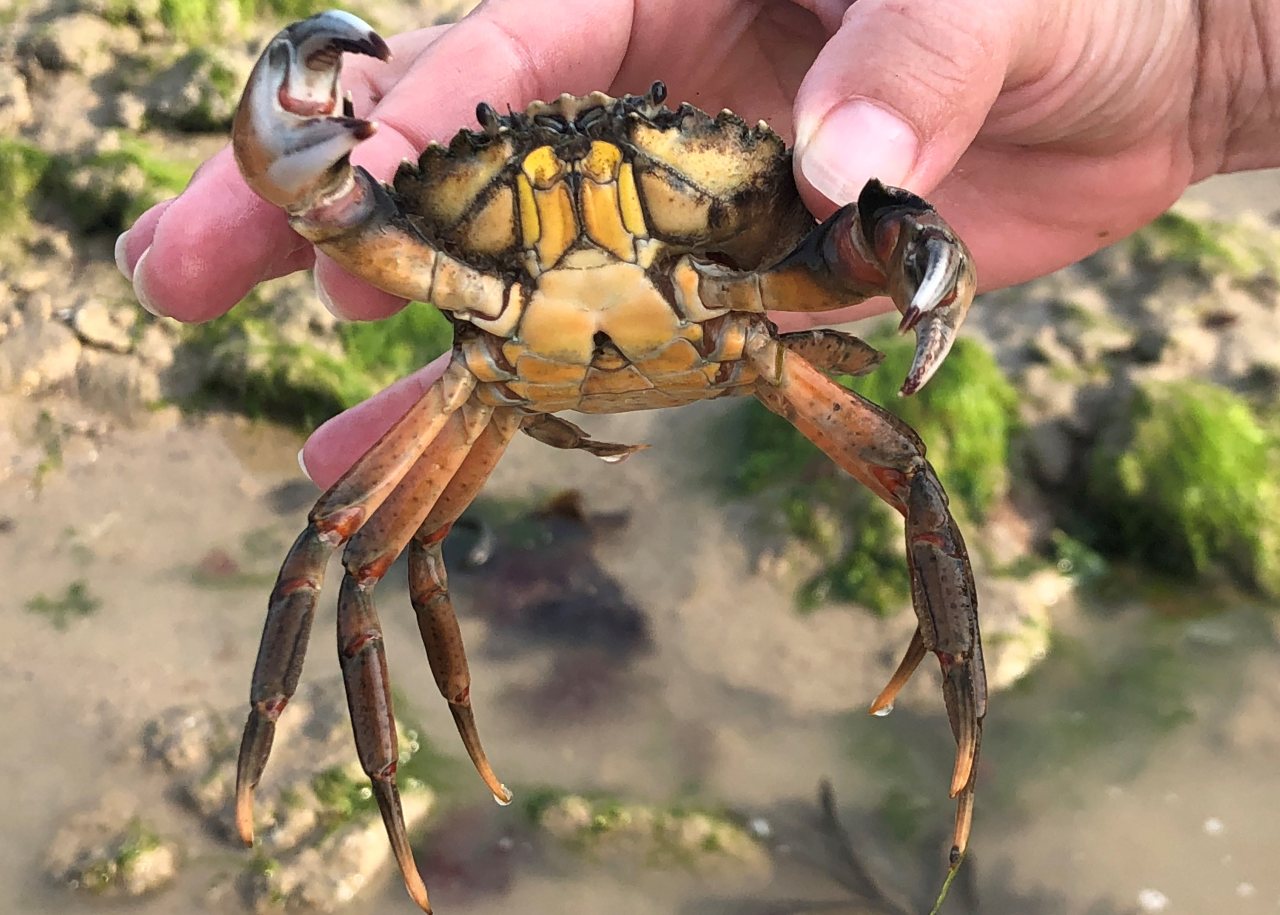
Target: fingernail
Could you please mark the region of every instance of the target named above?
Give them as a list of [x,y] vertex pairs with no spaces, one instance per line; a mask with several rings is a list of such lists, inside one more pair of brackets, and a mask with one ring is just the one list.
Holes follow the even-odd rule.
[[866,181],[874,177],[890,185],[901,185],[913,169],[919,148],[919,140],[913,128],[888,110],[874,103],[860,99],[843,103],[833,109],[813,128],[802,132],[797,142],[797,156],[802,174],[811,185],[834,203],[843,204],[856,199]]
[[310,481],[314,483],[314,481],[305,463],[305,446],[297,454],[297,463],[305,477]]
[[128,230],[119,235],[115,243],[114,250],[114,257],[115,263],[120,273],[128,280],[132,283],[133,273],[128,267],[126,259],[126,247],[128,235]]
[[321,279],[320,272],[317,270],[313,272],[313,278],[316,294],[326,309],[336,317],[342,320],[349,320],[348,316],[344,314],[335,304],[329,291]]
[[155,317],[167,317],[156,305],[146,289],[144,265],[152,249],[148,247],[139,258],[135,265],[131,279],[136,297],[143,308]]

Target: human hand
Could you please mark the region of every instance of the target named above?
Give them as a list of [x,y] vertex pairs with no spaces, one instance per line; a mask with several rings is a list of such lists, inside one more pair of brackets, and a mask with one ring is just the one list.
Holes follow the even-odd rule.
[[[1190,182],[1219,171],[1270,164],[1275,126],[1263,101],[1275,98],[1264,19],[1246,1],[1116,4],[1086,0],[1014,0],[998,5],[979,0],[809,2],[709,0],[695,7],[670,0],[562,0],[553,16],[531,0],[492,0],[460,24],[393,37],[391,64],[350,57],[343,72],[358,115],[377,121],[381,130],[352,156],[379,178],[389,178],[401,160],[471,122],[476,101],[521,108],[530,98],[591,91],[639,91],[661,76],[672,98],[765,120],[797,144],[797,174],[807,203],[819,217],[850,200],[871,175],[929,197],[972,247],[985,288],[1026,280],[1075,260],[1137,228],[1165,209]],[[224,312],[258,282],[315,264],[318,291],[344,317],[369,319],[391,314],[404,303],[354,280],[292,233],[283,213],[248,191],[226,149],[203,166],[184,194],[145,213],[118,245],[118,261],[148,308],[185,320],[204,320]],[[307,470],[321,486],[330,483],[439,374],[428,369],[319,429],[305,448]],[[867,306],[826,319],[869,313]]]

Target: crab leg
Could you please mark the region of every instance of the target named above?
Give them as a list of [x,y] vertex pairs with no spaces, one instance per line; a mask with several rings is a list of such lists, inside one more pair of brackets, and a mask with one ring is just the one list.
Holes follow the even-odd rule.
[[820,367],[823,371],[858,376],[864,375],[875,369],[884,360],[884,354],[855,336],[830,329],[817,328],[806,331],[788,333],[779,335],[779,342],[798,356]]
[[916,355],[900,393],[913,394],[929,380],[947,355],[977,289],[972,257],[960,238],[926,201],[905,190],[889,187],[873,179],[864,187],[857,202],[846,205],[811,231],[796,249],[773,266],[756,274],[728,269],[713,263],[695,262],[701,300],[745,311],[826,311],[887,293],[902,315],[899,331],[915,330],[917,337]]
[[839,465],[904,516],[912,596],[919,627],[905,658],[875,707],[894,695],[927,650],[935,652],[942,669],[944,699],[957,748],[950,793],[958,800],[951,858],[956,863],[966,847],[971,821],[976,765],[987,698],[977,614],[977,596],[963,538],[947,506],[947,497],[925,456],[923,443],[904,422],[824,376],[816,367],[759,331],[748,342],[746,353],[762,375],[755,394],[770,409],[788,420]]
[[407,836],[395,777],[399,751],[382,631],[373,600],[374,588],[428,514],[490,419],[492,408],[469,402],[451,414],[440,432],[401,481],[395,492],[350,541],[343,555],[344,575],[338,603],[338,650],[357,750],[363,770],[369,778],[398,864],[409,893],[424,911],[430,911],[426,890],[414,862]]
[[647,444],[629,445],[594,440],[581,428],[563,418],[550,414],[533,414],[524,420],[522,431],[536,440],[556,448],[583,450],[607,462],[618,463],[638,451],[648,448]]
[[309,517],[309,523],[287,555],[272,591],[252,680],[250,707],[237,761],[236,828],[245,844],[253,843],[252,797],[269,757],[276,722],[295,691],[301,673],[315,609],[329,555],[363,525],[366,518],[378,508],[474,388],[475,378],[460,363],[453,363],[438,382],[317,502]]
[[522,421],[522,415],[514,410],[499,409],[439,498],[409,545],[409,589],[421,636],[437,686],[448,703],[460,736],[478,773],[500,805],[510,803],[511,793],[493,771],[479,737],[470,698],[470,674],[461,633],[449,594],[441,546],[453,524],[472,501],[490,475]]

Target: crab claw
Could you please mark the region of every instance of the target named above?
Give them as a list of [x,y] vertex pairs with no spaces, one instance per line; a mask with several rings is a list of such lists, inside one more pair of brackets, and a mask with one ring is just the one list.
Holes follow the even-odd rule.
[[917,338],[915,357],[900,392],[903,396],[915,393],[931,378],[949,351],[977,288],[972,255],[948,224],[924,200],[907,191],[886,186],[872,178],[859,195],[858,212],[864,237],[869,241],[888,273],[890,293],[902,316],[898,331],[916,330]]
[[242,173],[257,194],[295,215],[333,201],[351,187],[352,173],[347,158],[352,149],[375,132],[375,124],[352,116],[351,107],[340,98],[339,79],[343,52],[363,54],[387,61],[391,54],[387,44],[366,22],[346,12],[331,10],[290,25],[272,38],[251,73],[233,122],[233,149]]

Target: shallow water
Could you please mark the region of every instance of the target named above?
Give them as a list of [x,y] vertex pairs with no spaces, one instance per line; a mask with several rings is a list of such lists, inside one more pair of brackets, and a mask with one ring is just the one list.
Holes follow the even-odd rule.
[[[609,790],[639,800],[702,799],[768,822],[779,850],[768,882],[613,866],[546,847],[529,834],[517,809],[493,806],[477,779],[462,779],[454,808],[435,819],[416,845],[438,912],[471,915],[505,912],[888,912],[850,898],[851,870],[823,839],[815,795],[819,779],[830,778],[859,863],[912,911],[926,911],[937,888],[952,811],[945,794],[953,750],[933,672],[918,676],[886,719],[861,712],[892,669],[913,625],[905,617],[883,622],[837,607],[800,618],[778,586],[753,574],[743,528],[750,515],[712,491],[715,455],[691,455],[687,442],[719,427],[720,407],[708,404],[669,415],[610,417],[591,423],[599,436],[656,445],[618,468],[518,441],[489,489],[505,498],[577,487],[592,510],[631,512],[627,528],[599,536],[594,552],[603,570],[644,616],[644,638],[583,652],[563,630],[511,630],[529,621],[493,623],[481,572],[455,572],[451,580],[471,654],[479,723],[498,771],[511,786]],[[297,484],[293,435],[215,419],[109,434],[91,456],[71,454],[36,497],[10,480],[0,490],[0,515],[14,522],[0,537],[9,580],[0,645],[0,713],[8,739],[0,747],[0,776],[11,788],[0,836],[0,913],[244,911],[233,895],[209,899],[210,875],[241,868],[245,852],[213,840],[164,800],[165,781],[138,757],[136,733],[146,718],[175,703],[203,701],[220,708],[242,704],[273,566],[304,517],[311,492]],[[1280,799],[1280,679],[1276,675],[1276,608],[1191,598],[1174,607],[1114,599],[1056,621],[1055,649],[1032,677],[990,703],[971,856],[945,911],[993,913],[1280,912],[1280,831],[1274,822]],[[111,790],[137,793],[162,832],[181,836],[188,855],[186,877],[155,898],[130,904],[86,900],[50,883],[41,870],[44,851],[61,821]],[[423,660],[400,571],[379,590],[393,678],[436,745],[456,754],[452,725]],[[101,603],[99,611],[60,630],[23,607],[34,595],[59,593],[78,578]],[[390,873],[381,890],[349,907],[351,913],[414,911]],[[244,575],[213,588],[192,570],[217,552],[234,557]],[[326,603],[306,677],[334,677]]]

